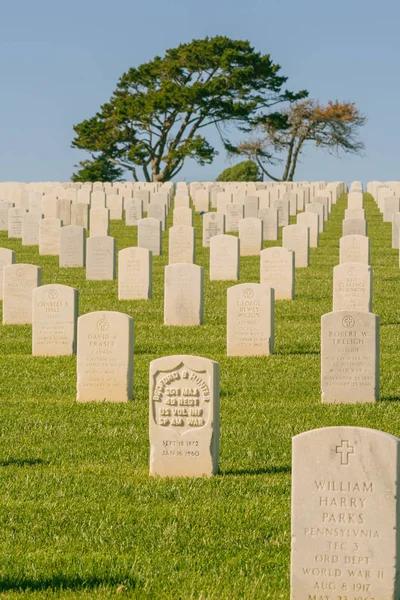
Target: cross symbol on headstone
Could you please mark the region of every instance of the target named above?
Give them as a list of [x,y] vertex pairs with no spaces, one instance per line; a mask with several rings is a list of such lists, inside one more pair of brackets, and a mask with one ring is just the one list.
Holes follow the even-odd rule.
[[341,444],[341,446],[336,446],[336,453],[341,454],[341,464],[344,465],[348,465],[349,463],[349,456],[350,454],[354,454],[354,447],[350,445],[348,441],[347,440],[343,440]]

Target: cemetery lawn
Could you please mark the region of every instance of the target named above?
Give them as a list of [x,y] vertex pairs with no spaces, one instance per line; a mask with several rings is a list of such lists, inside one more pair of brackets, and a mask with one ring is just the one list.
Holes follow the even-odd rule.
[[[117,282],[86,282],[84,269],[58,269],[58,257],[40,257],[36,248],[21,247],[20,240],[8,240],[6,232],[0,232],[0,246],[16,250],[17,262],[37,264],[43,267],[43,283],[63,283],[80,290],[79,313],[113,309],[135,317],[135,401],[125,404],[76,404],[76,358],[47,358],[31,357],[31,326],[0,326],[0,598],[63,598],[218,599],[289,599],[290,539],[291,437],[309,429],[337,425],[352,425],[376,428],[400,437],[400,350],[400,277],[398,251],[391,249],[391,223],[384,223],[370,195],[364,195],[371,242],[371,263],[374,269],[374,310],[381,318],[381,401],[375,405],[322,405],[320,401],[320,316],[332,309],[332,269],[339,261],[339,245],[346,195],[335,205],[318,249],[311,249],[311,267],[296,270],[296,301],[276,301],[275,322],[275,355],[263,358],[226,357],[226,282],[209,282],[208,251],[201,247],[201,217],[196,215],[197,263],[205,268],[205,315],[203,327],[163,327],[163,269],[167,261],[167,233],[163,235],[164,256],[153,258],[153,299],[149,301],[117,301]],[[221,363],[221,432],[220,475],[206,480],[149,479],[148,402],[149,361],[159,357],[181,353],[208,357]],[[111,234],[117,238],[117,250],[136,244],[136,228],[128,228],[121,222],[112,222]],[[259,282],[259,257],[241,258],[241,282]]]

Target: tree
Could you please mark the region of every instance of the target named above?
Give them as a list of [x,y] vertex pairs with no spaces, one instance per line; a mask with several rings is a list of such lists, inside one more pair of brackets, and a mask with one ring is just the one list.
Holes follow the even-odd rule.
[[71,146],[89,151],[94,159],[99,154],[118,166],[131,171],[134,179],[138,180],[137,168],[141,167],[146,181],[167,181],[180,171],[186,159],[194,159],[200,166],[211,163],[217,152],[204,135],[204,129],[211,125],[216,126],[222,138],[222,129],[228,122],[244,127],[260,116],[261,111],[277,103],[306,97],[306,92],[293,93],[281,90],[287,78],[278,74],[280,67],[273,63],[269,55],[263,55],[255,51],[248,41],[232,40],[222,35],[180,45],[167,51],[164,57],[155,57],[152,61],[130,69],[121,77],[111,98],[94,116],[74,126],[76,134]]
[[[292,103],[281,112],[276,112],[261,118],[255,125],[255,130],[257,137],[245,141],[237,146],[229,145],[228,150],[233,154],[240,154],[251,158],[256,161],[262,171],[271,179],[275,181],[293,181],[294,176],[298,161],[306,142],[312,142],[317,146],[337,155],[341,152],[357,154],[361,153],[364,148],[363,142],[358,138],[359,130],[366,120],[354,103],[331,101],[325,106],[313,100]],[[283,175],[279,177],[271,174],[266,165],[274,165],[284,162]],[[279,157],[280,153],[286,154],[284,160]]]
[[260,170],[256,163],[252,159],[247,161],[243,161],[231,167],[226,169],[217,177],[216,181],[224,181],[228,182],[233,181],[260,181],[261,177]]
[[104,156],[100,155],[100,156],[91,160],[85,160],[80,162],[76,167],[80,167],[77,172],[72,175],[71,179],[73,182],[98,181],[104,182],[107,181],[122,181],[123,170],[112,163]]

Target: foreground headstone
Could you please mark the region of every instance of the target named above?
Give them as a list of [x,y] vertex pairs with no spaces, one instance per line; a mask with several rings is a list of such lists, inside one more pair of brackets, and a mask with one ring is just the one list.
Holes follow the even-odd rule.
[[218,474],[219,464],[219,364],[206,358],[184,355],[162,357],[150,363],[150,475],[166,477],[200,477]]
[[286,299],[293,300],[295,296],[295,257],[294,252],[282,247],[271,247],[261,251],[260,256],[260,280],[261,284],[272,287],[274,291],[275,300]]
[[292,465],[292,509],[291,600],[393,600],[400,597],[398,573],[399,523],[399,439],[379,431],[357,427],[329,427],[301,433],[293,438]]
[[60,233],[60,251],[59,266],[63,268],[73,268],[84,267],[86,264],[86,230],[82,227],[75,225],[71,225],[66,227],[62,227]]
[[50,284],[36,288],[33,292],[32,348],[32,355],[37,356],[51,356],[74,355],[76,351],[76,327],[78,312],[78,290],[71,287],[59,284]]
[[87,243],[86,274],[86,280],[115,280],[116,242],[115,238],[108,236],[96,236],[92,238],[88,238]]
[[152,295],[152,255],[151,251],[145,248],[135,247],[129,247],[118,252],[118,300],[130,300],[149,299]]
[[241,256],[252,256],[259,255],[262,248],[263,240],[263,225],[261,220],[257,218],[246,218],[239,221],[240,252]]
[[230,235],[220,235],[211,237],[210,244],[210,280],[231,281],[236,281],[239,279],[240,267],[240,249],[239,251],[240,242],[237,237]]
[[39,221],[39,255],[59,255],[60,251],[60,235],[62,224],[60,219],[53,217],[48,217]]
[[16,258],[15,252],[9,249],[4,248],[0,248],[0,300],[4,299],[3,298],[3,271],[4,267],[15,264]]
[[41,268],[34,265],[26,264],[12,264],[3,268],[3,324],[32,324],[32,298],[33,290],[41,285]]
[[195,230],[192,226],[181,225],[179,226],[172,226],[169,230],[169,264],[180,263],[195,263]]
[[340,238],[340,263],[354,262],[366,264],[370,264],[370,241],[368,237],[363,235],[349,235],[344,237]]
[[371,313],[345,310],[323,314],[321,321],[321,377],[322,403],[358,403],[375,402],[379,397],[379,317]]
[[220,212],[210,212],[203,215],[203,232],[202,243],[203,247],[210,247],[210,238],[216,235],[221,235],[225,233],[225,215]]
[[305,225],[298,224],[294,225],[289,225],[283,228],[282,233],[282,246],[295,253],[295,267],[300,268],[309,267],[309,228]]
[[157,256],[162,254],[162,239],[161,220],[149,217],[148,218],[142,219],[138,221],[138,246],[150,250],[153,256]]
[[372,312],[372,268],[366,264],[358,263],[344,263],[334,267],[333,272],[333,311],[340,310],[353,310],[367,312]]
[[192,264],[186,263],[178,264],[168,265],[165,269],[164,306],[164,324],[178,326],[194,326],[203,324],[204,298],[204,272],[202,267]]
[[254,283],[245,283],[230,287],[227,291],[227,356],[267,356],[273,353],[274,345],[274,290],[266,285]]
[[119,312],[105,311],[99,311],[86,314],[78,318],[77,369],[77,400],[81,402],[96,401],[125,402],[133,398],[133,366],[134,344],[134,323],[132,317]]

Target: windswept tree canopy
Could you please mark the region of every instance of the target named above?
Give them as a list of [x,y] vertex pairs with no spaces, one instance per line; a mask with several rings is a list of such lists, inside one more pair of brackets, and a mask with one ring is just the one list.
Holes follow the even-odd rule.
[[152,61],[130,69],[121,77],[111,98],[94,116],[74,126],[76,134],[71,146],[90,152],[93,159],[100,155],[117,165],[131,171],[136,181],[139,177],[136,169],[141,168],[146,181],[163,181],[173,178],[181,169],[185,160],[191,158],[201,165],[211,163],[217,152],[205,137],[205,128],[213,124],[218,128],[229,122],[243,128],[262,118],[265,109],[280,102],[304,98],[307,92],[294,93],[281,90],[287,78],[279,74],[280,67],[272,62],[271,57],[255,51],[248,41],[232,40],[223,36],[193,41],[168,50],[164,57],[155,57]]
[[77,171],[72,175],[71,180],[74,182],[83,182],[87,181],[92,182],[99,181],[104,182],[122,181],[123,171],[121,168],[112,163],[102,155],[91,160],[83,160],[75,167],[79,167]]
[[259,168],[256,163],[252,160],[246,160],[248,161],[243,161],[231,167],[226,169],[217,177],[216,181],[224,181],[228,182],[243,181],[261,181],[261,173]]
[[[354,103],[348,102],[331,101],[325,106],[313,100],[308,100],[292,103],[280,112],[275,112],[255,120],[252,136],[237,146],[227,145],[229,153],[243,155],[255,160],[263,172],[271,179],[278,181],[292,181],[295,173],[299,158],[306,142],[311,142],[331,153],[340,154],[340,152],[358,154],[364,150],[364,144],[359,138],[359,130],[366,120]],[[272,175],[269,165],[275,165],[284,162],[283,176]]]

